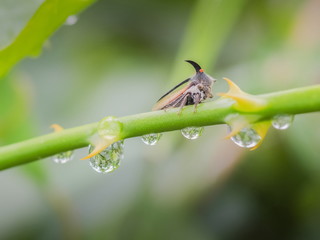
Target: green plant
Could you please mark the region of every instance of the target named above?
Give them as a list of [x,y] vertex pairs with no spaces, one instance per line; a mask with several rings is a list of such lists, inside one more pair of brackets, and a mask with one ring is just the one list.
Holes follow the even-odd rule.
[[[320,111],[320,85],[254,96],[265,103],[264,107],[246,110],[246,108],[239,107],[235,101],[227,98],[221,98],[215,101],[200,104],[196,113],[193,112],[193,106],[185,107],[181,116],[177,114],[177,109],[144,113],[120,118],[112,118],[112,124],[104,124],[105,120],[102,120],[102,124],[94,123],[74,128],[61,131],[0,148],[0,169],[5,169],[17,165],[25,163],[70,150],[87,146],[92,143],[91,141],[93,136],[100,132],[101,139],[108,135],[112,141],[103,142],[101,150],[116,141],[123,139],[139,136],[150,133],[157,133],[176,130],[191,126],[205,126],[225,123],[228,116],[235,114],[245,117],[248,124],[252,124],[263,121],[272,119],[273,116],[280,114],[297,114]],[[107,134],[102,133],[107,131]]]
[[[197,113],[193,113],[192,107],[186,107],[180,117],[175,110],[150,112],[119,118],[114,118],[110,121],[101,120],[100,122],[65,130],[40,137],[9,145],[0,148],[0,169],[4,169],[67,151],[86,146],[90,144],[97,145],[96,149],[88,156],[92,156],[117,141],[128,138],[140,136],[151,133],[157,133],[176,130],[191,126],[204,126],[227,123],[233,127],[230,137],[236,134],[247,125],[254,125],[262,122],[269,126],[272,118],[279,114],[297,114],[320,111],[320,101],[319,97],[320,87],[316,85],[308,87],[255,96],[246,94],[242,92],[232,92],[217,100],[199,105]],[[77,13],[95,1],[90,0],[84,1],[73,0],[65,1],[47,0],[43,3],[20,33],[10,44],[0,51],[0,76],[4,76],[14,64],[25,57],[39,55],[44,42],[60,25],[64,23],[67,17]],[[190,27],[178,56],[199,56],[203,58],[205,63],[212,63],[222,42],[245,1],[241,0],[232,3],[228,2],[221,3],[218,9],[216,2],[203,0],[199,3],[191,20]],[[198,30],[199,22],[210,23],[201,18],[210,15],[212,22],[217,22],[222,12],[229,15],[223,26],[218,25],[214,31],[210,31],[210,25],[202,25],[205,36],[199,37]],[[183,72],[176,67],[172,78],[176,79]],[[261,135],[265,135],[268,127],[263,127]],[[210,14],[211,9],[217,9],[217,14]],[[235,116],[231,121],[230,116]]]

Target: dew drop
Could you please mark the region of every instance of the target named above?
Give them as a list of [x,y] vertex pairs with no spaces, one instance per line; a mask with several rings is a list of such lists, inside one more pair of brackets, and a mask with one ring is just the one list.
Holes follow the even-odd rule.
[[280,130],[284,130],[288,128],[289,128],[293,121],[294,117],[293,115],[283,114],[282,115],[278,115],[274,116],[272,120],[272,124],[274,128]]
[[182,135],[186,138],[191,140],[195,140],[196,139],[200,136],[201,136],[203,131],[203,127],[187,127],[183,129],[181,129],[181,131]]
[[113,139],[114,137],[119,135],[122,130],[123,126],[123,125],[117,118],[112,116],[108,116],[99,121],[97,128],[97,133],[98,131],[99,136],[107,140]]
[[250,128],[243,128],[239,133],[234,136],[231,137],[231,140],[236,144],[241,147],[247,148],[251,148],[256,146],[259,142],[261,139],[261,137],[254,129]]
[[52,158],[55,163],[63,164],[70,161],[71,159],[72,161],[73,155],[73,151],[66,151],[68,152],[64,152],[54,155],[53,158]]
[[152,134],[143,135],[141,138],[144,143],[148,145],[154,145],[159,141],[162,136],[162,133],[150,133]]
[[67,18],[65,22],[65,25],[71,26],[77,23],[78,19],[79,18],[75,15],[71,15],[68,17]]
[[[90,165],[96,172],[101,173],[106,173],[111,172],[118,168],[120,165],[120,160],[123,159],[124,154],[123,153],[123,149],[124,141],[122,140],[114,143],[98,154],[89,159],[89,163]],[[93,152],[94,146],[90,145],[89,145],[89,153]]]

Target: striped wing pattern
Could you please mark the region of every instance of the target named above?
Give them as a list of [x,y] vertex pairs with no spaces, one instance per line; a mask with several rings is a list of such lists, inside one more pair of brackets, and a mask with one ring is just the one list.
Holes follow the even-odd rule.
[[[192,84],[192,82],[186,81],[185,79],[185,81],[181,83],[166,94],[154,105],[152,109],[153,111],[158,110],[170,108],[179,107],[181,102],[183,99],[185,95],[184,93],[189,89]],[[176,88],[180,86],[184,84],[182,83],[187,83],[187,85],[180,89],[178,89]]]

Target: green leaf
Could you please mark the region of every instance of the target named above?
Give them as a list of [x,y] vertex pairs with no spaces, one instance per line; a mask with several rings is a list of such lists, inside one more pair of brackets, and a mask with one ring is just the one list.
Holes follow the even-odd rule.
[[[14,32],[6,35],[1,40],[5,42],[10,42],[7,46],[0,51],[0,77],[2,77],[17,63],[25,57],[34,57],[39,55],[44,43],[66,20],[68,16],[77,14],[95,1],[96,0],[46,0],[37,10],[22,30],[11,43],[10,38],[16,33]],[[19,23],[15,30],[19,29]],[[27,12],[24,17],[28,16]],[[2,26],[2,30],[5,30]]]
[[0,12],[0,49],[7,47],[18,35],[22,30],[28,21],[44,1],[45,0],[27,0],[29,1],[21,0],[0,0],[0,7],[1,5]]

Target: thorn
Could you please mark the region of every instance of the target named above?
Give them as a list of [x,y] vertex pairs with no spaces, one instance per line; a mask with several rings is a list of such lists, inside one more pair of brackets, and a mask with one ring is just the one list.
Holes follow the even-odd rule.
[[226,93],[218,93],[219,96],[227,98],[230,98],[236,101],[235,108],[240,111],[247,112],[255,111],[263,109],[266,105],[266,102],[262,99],[253,95],[244,92],[234,83],[229,79],[228,78],[224,78],[227,82],[229,86],[229,91]]
[[238,134],[242,129],[248,125],[249,124],[245,121],[236,121],[231,124],[230,123],[231,128],[231,132],[226,136],[225,135],[224,139],[229,139],[234,136]]
[[49,127],[54,129],[54,132],[59,132],[63,130],[64,128],[58,124],[53,124]]
[[113,143],[117,141],[114,140],[110,141],[106,141],[100,140],[100,141],[97,145],[96,144],[94,149],[91,153],[85,157],[79,160],[85,160],[90,158],[98,154]]
[[234,82],[227,78],[223,78],[226,82],[227,80],[228,86],[229,84],[229,89],[228,93],[231,94],[240,94],[244,93],[240,88],[239,86],[234,83]]
[[257,145],[251,148],[250,147],[250,151],[252,151],[258,148],[262,143],[271,125],[272,124],[270,120],[267,121],[259,122],[254,125],[253,128],[258,134],[261,138],[261,139]]

